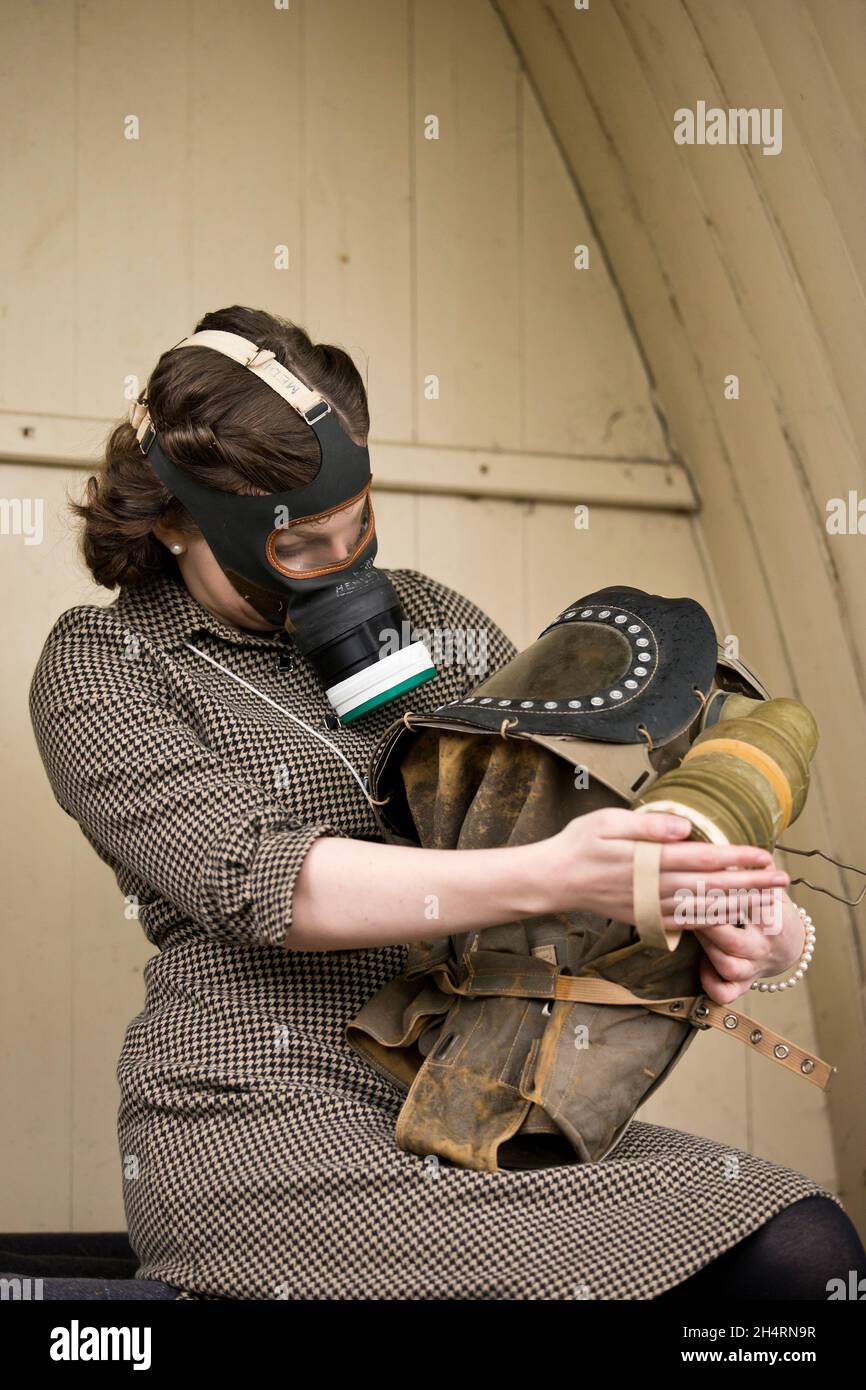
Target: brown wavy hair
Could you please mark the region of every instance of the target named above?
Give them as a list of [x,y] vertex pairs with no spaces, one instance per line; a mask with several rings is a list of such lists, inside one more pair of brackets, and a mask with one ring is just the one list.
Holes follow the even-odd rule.
[[[210,348],[194,346],[162,353],[146,385],[150,416],[166,456],[199,482],[230,492],[278,491],[309,483],[316,475],[320,461],[319,443],[314,431],[280,395],[230,358]],[[175,558],[152,532],[159,520],[190,533],[198,529],[186,509],[165,487],[141,453],[132,424],[126,419],[110,432],[101,468],[87,480],[84,501],[69,504],[83,526],[79,544],[86,564],[98,584],[109,589],[140,583],[167,571],[178,573]],[[358,443],[366,442],[370,426],[365,385],[351,357],[337,346],[313,343],[302,327],[263,310],[235,306],[206,314],[194,328],[234,332],[275,353],[278,360],[328,401],[345,431]]]

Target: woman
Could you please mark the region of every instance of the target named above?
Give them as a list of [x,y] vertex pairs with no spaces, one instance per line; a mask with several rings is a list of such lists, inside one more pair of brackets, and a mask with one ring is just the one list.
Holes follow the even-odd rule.
[[[46,641],[30,690],[34,729],[55,796],[106,862],[158,953],[145,966],[146,1004],[127,1030],[117,1072],[121,1095],[118,1125],[126,1216],[141,1278],[166,1280],[190,1299],[640,1299],[722,1290],[757,1297],[826,1297],[826,1281],[855,1267],[863,1251],[840,1202],[802,1173],[688,1134],[636,1121],[605,1162],[493,1174],[428,1163],[397,1148],[393,1128],[403,1095],[347,1048],[342,1029],[367,999],[403,968],[407,942],[506,922],[544,911],[583,909],[630,921],[633,840],[663,839],[661,893],[670,914],[680,886],[761,887],[789,882],[765,852],[680,842],[690,827],[676,817],[617,811],[585,815],[540,844],[460,853],[382,844],[360,776],[386,726],[414,703],[408,693],[345,725],[330,714],[318,675],[289,631],[270,622],[234,587],[199,530],[149,466],[127,422],[110,436],[106,462],[81,505],[84,556],[98,584],[121,591],[110,607],[75,607],[61,616]],[[319,469],[319,444],[309,424],[250,372],[206,347],[163,353],[146,392],[163,451],[189,477],[230,494],[275,493],[308,483]],[[268,350],[327,400],[356,445],[366,440],[369,420],[363,383],[348,356],[267,313],[236,307],[205,316],[197,327],[239,334]],[[707,994],[730,1003],[758,976],[786,971],[804,949],[801,921],[786,895],[785,927],[778,936],[720,925],[702,930]],[[394,570],[388,575],[415,629],[485,633],[491,670],[513,657],[516,648],[472,601],[415,570]],[[361,498],[287,534],[292,567],[311,570],[353,554],[367,523]],[[479,672],[446,663],[423,693],[425,707],[446,703],[477,683]],[[435,923],[426,911],[432,893],[441,907]]]

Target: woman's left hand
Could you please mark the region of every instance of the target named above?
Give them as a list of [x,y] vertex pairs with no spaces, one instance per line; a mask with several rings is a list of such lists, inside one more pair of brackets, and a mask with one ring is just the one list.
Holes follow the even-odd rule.
[[[721,900],[710,915],[718,924],[692,928],[707,957],[701,961],[700,974],[703,991],[712,1000],[723,1005],[731,1003],[746,991],[754,980],[781,974],[790,969],[803,953],[805,940],[805,927],[799,912],[783,887],[763,889],[749,895],[735,907],[725,907]],[[733,925],[738,916],[745,926]],[[735,899],[737,894],[727,894],[726,898]]]

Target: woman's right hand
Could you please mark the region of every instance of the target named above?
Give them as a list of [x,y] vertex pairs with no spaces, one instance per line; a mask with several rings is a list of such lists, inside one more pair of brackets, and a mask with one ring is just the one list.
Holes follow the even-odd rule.
[[634,841],[643,840],[663,841],[659,869],[662,922],[666,929],[677,929],[691,924],[674,918],[678,890],[700,897],[714,889],[762,889],[789,884],[789,876],[775,865],[772,854],[761,848],[743,845],[715,845],[686,839],[693,829],[685,818],[660,812],[638,812],[622,808],[606,808],[571,819],[557,834],[544,841],[547,909],[554,912],[586,911],[627,924],[634,921],[633,876]]

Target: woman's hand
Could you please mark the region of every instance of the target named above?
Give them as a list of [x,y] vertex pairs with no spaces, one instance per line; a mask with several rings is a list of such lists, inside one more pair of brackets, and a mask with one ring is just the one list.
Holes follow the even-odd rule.
[[[784,894],[781,929],[767,909],[773,890],[777,896],[790,877],[776,866],[769,851],[746,845],[721,846],[686,840],[692,828],[686,819],[658,812],[641,813],[613,807],[575,818],[545,843],[552,856],[549,866],[550,909],[554,911],[589,911],[620,922],[633,922],[633,871],[634,841],[641,839],[663,841],[659,873],[661,915],[664,928],[695,930],[708,959],[700,964],[703,991],[717,1003],[730,1003],[748,988],[753,979],[782,972],[801,954],[804,936],[797,911]],[[753,919],[744,929],[731,925],[738,914],[743,917],[745,902],[753,905],[748,914],[755,919],[762,915],[766,924]],[[693,914],[682,914],[683,901],[694,904]],[[763,915],[753,911],[755,898],[764,906]]]
[[[751,896],[742,911],[719,912],[717,924],[693,928],[708,958],[701,962],[701,981],[704,992],[717,1003],[729,1004],[750,988],[753,980],[786,972],[802,956],[805,940],[805,926],[797,908],[783,888],[776,887]],[[732,925],[737,916],[744,926]]]

